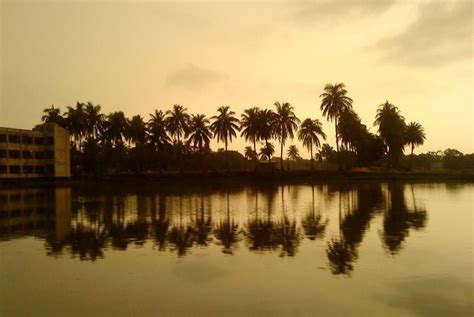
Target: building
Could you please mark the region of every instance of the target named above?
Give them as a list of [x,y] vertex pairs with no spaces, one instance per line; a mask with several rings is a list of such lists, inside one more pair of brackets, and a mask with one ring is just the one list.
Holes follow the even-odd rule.
[[39,130],[25,130],[0,127],[0,178],[27,178],[50,177],[70,177],[70,161],[69,138],[69,132],[55,123],[49,123],[43,125]]

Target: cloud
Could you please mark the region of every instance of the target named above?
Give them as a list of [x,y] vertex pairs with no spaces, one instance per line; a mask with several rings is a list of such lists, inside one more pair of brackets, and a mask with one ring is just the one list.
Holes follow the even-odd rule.
[[428,3],[424,3],[419,6],[420,13],[418,19],[400,34],[393,36],[384,38],[376,44],[376,49],[382,50],[383,55],[386,59],[410,66],[430,66],[446,64],[455,61],[472,58],[472,44],[473,34],[472,21],[473,17],[472,8],[472,1],[455,1],[451,2],[445,1],[437,1]]
[[323,22],[327,23],[329,19],[332,23],[349,18],[355,18],[367,15],[379,14],[390,8],[394,4],[395,0],[331,0],[323,2],[319,1],[315,2],[304,1],[296,3],[294,14],[294,19],[299,23],[303,24],[317,22]]
[[183,68],[173,72],[169,73],[166,78],[166,85],[169,86],[179,87],[189,89],[202,89],[206,87],[223,79],[224,75],[216,71],[209,69],[201,67],[196,66],[192,64],[189,64]]

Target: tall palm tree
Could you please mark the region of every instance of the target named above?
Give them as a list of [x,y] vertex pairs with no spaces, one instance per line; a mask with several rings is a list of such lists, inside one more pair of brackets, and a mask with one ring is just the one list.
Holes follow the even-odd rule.
[[100,113],[101,111],[101,105],[95,105],[91,102],[88,102],[85,107],[84,113],[85,121],[85,129],[87,134],[90,139],[96,140],[103,126],[105,115]]
[[188,123],[191,117],[187,113],[187,108],[177,104],[175,104],[172,110],[168,110],[166,113],[167,117],[166,118],[167,129],[172,137],[175,144],[181,143],[181,137],[185,135],[187,131],[188,127]]
[[209,144],[212,137],[212,134],[210,130],[209,124],[209,120],[202,114],[198,114],[196,115],[192,115],[189,125],[188,138],[188,144],[190,144],[195,148],[197,148],[201,156],[201,166],[203,169],[204,155],[204,149],[209,148]]
[[253,150],[256,154],[257,149],[256,148],[256,143],[259,138],[259,126],[258,117],[260,109],[257,107],[253,107],[248,109],[244,110],[244,112],[241,116],[240,126],[241,132],[241,136],[245,138],[246,141],[251,141],[253,144]]
[[70,132],[73,137],[73,142],[75,148],[79,142],[79,149],[83,148],[82,147],[82,138],[86,133],[86,122],[85,107],[85,103],[77,102],[75,107],[68,106],[67,110],[64,114],[65,119],[64,119],[66,127]]
[[352,108],[352,99],[346,96],[347,92],[343,83],[336,83],[335,85],[327,84],[324,89],[324,93],[321,94],[322,100],[320,108],[322,111],[324,116],[330,121],[334,121],[335,126],[336,146],[337,151],[338,155],[338,162],[339,170],[343,169],[342,168],[339,150],[339,144],[338,121],[341,114],[345,109]]
[[272,139],[274,128],[273,130],[273,125],[274,119],[276,114],[271,110],[267,109],[263,109],[259,111],[258,111],[257,115],[258,133],[258,139],[264,141],[266,145],[271,137]]
[[117,112],[110,113],[107,117],[105,124],[105,129],[104,133],[106,139],[111,141],[115,146],[123,144],[123,140],[125,136],[127,131],[128,121],[125,115],[122,111],[115,111]]
[[405,133],[405,142],[406,144],[411,146],[411,153],[410,158],[409,169],[411,170],[412,165],[413,153],[415,146],[418,146],[423,145],[424,141],[426,138],[425,133],[423,128],[420,123],[415,122],[411,122],[407,125]]
[[388,166],[397,167],[399,158],[403,152],[403,148],[405,144],[405,132],[406,126],[404,117],[400,113],[398,108],[387,101],[382,104],[378,108],[374,125],[378,125],[378,131],[380,136],[388,148],[388,156],[389,154]]
[[139,115],[135,115],[128,122],[126,133],[126,138],[135,145],[135,158],[137,170],[141,170],[144,159],[144,147],[147,137],[147,128],[143,118]]
[[211,118],[213,122],[210,127],[212,132],[214,133],[214,137],[216,137],[218,142],[223,141],[225,146],[226,158],[227,169],[229,170],[228,150],[228,142],[232,142],[232,138],[236,137],[236,133],[239,129],[239,121],[235,116],[235,112],[231,111],[230,110],[229,106],[223,106],[218,109],[219,114]]
[[303,142],[303,146],[310,150],[311,158],[311,169],[314,170],[313,161],[314,161],[313,156],[313,147],[316,146],[316,148],[320,147],[320,141],[319,136],[325,140],[326,140],[326,135],[323,131],[322,127],[322,123],[317,119],[312,120],[308,118],[302,122],[298,135],[298,139]]
[[271,158],[275,151],[272,143],[267,142],[260,150],[260,157],[263,159],[267,159],[269,163],[271,159]]
[[297,128],[300,121],[296,116],[293,110],[294,108],[288,103],[281,103],[277,101],[273,104],[276,108],[276,114],[273,121],[274,135],[279,139],[281,147],[280,158],[280,167],[283,171],[283,155],[284,145],[287,138],[293,139],[294,135],[294,132]]
[[41,120],[45,123],[54,123],[58,124],[62,126],[64,122],[63,123],[63,118],[61,115],[60,110],[59,108],[55,108],[53,104],[50,108],[47,108],[43,110],[44,115],[42,116]]
[[160,109],[159,111],[155,109],[154,113],[150,114],[150,119],[147,124],[148,132],[151,143],[153,144],[156,151],[158,151],[163,148],[163,146],[170,143],[170,139],[167,133],[166,127],[166,123],[165,114]]

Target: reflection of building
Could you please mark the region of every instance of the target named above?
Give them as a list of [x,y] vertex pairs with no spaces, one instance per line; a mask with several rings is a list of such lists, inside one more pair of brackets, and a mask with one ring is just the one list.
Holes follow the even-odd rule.
[[21,178],[44,177],[70,177],[70,169],[69,136],[69,132],[56,124],[45,124],[40,130],[25,130],[6,128],[0,128],[0,178]]
[[0,240],[5,240],[18,236],[49,236],[53,233],[52,239],[56,241],[62,241],[67,238],[71,230],[71,192],[70,188],[50,188],[46,189],[22,189],[0,190]]

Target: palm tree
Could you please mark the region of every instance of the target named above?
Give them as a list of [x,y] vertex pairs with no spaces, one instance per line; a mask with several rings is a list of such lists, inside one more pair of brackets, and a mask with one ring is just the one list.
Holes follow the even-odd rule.
[[301,158],[299,154],[299,152],[298,148],[294,145],[290,145],[287,152],[287,155],[290,160],[296,161],[296,160]]
[[260,109],[258,107],[254,107],[245,110],[241,117],[240,127],[241,131],[241,136],[245,138],[246,141],[251,141],[253,144],[253,150],[256,154],[257,149],[256,148],[256,143],[259,138],[259,126],[258,117]]
[[403,152],[403,148],[405,143],[405,132],[406,126],[404,117],[400,113],[398,108],[387,101],[385,103],[380,105],[377,111],[376,118],[374,125],[378,125],[378,131],[382,139],[388,148],[389,159],[387,163],[397,168],[399,158]]
[[50,108],[47,108],[43,110],[44,115],[42,116],[41,120],[45,123],[54,123],[58,124],[62,126],[64,122],[63,123],[63,118],[60,113],[60,109],[59,108],[55,108],[53,104]]
[[287,138],[293,139],[294,135],[294,130],[296,130],[300,121],[296,116],[293,110],[294,108],[289,103],[285,103],[275,102],[274,104],[276,108],[276,114],[273,121],[274,135],[279,139],[281,147],[280,164],[280,168],[283,169],[283,151],[285,142]]
[[170,134],[173,138],[175,144],[180,143],[181,137],[185,135],[187,131],[188,127],[188,123],[190,119],[189,115],[187,113],[187,109],[180,105],[175,104],[172,110],[168,110],[165,115],[167,115],[166,120],[167,129]]
[[125,136],[127,131],[128,121],[122,111],[118,111],[109,114],[105,123],[105,132],[104,132],[106,139],[110,140],[116,146],[120,144],[123,144],[123,140]]
[[271,159],[271,158],[275,151],[274,148],[273,144],[267,142],[260,150],[260,157],[263,159],[267,159],[269,163]]
[[268,142],[270,138],[271,140],[274,131],[273,126],[274,119],[276,114],[272,111],[268,109],[263,109],[259,111],[258,111],[257,115],[258,133],[258,138],[259,140],[263,140],[267,145]]
[[227,168],[229,171],[228,148],[228,141],[232,142],[232,138],[236,137],[236,133],[239,129],[238,125],[239,121],[235,116],[235,112],[229,110],[229,106],[223,106],[218,109],[219,114],[211,118],[213,122],[210,127],[216,138],[218,142],[223,140],[225,147]]
[[424,141],[426,138],[424,130],[421,124],[415,122],[411,122],[407,125],[405,133],[405,142],[406,144],[411,146],[411,154],[410,158],[409,169],[411,170],[412,165],[413,153],[415,146],[418,146],[423,145]]
[[198,114],[196,115],[192,115],[189,126],[188,137],[188,144],[192,144],[193,147],[198,148],[198,150],[201,155],[201,166],[203,169],[203,160],[204,156],[203,149],[205,148],[209,148],[209,144],[212,137],[209,125],[209,120],[202,114]]
[[86,133],[86,120],[85,107],[84,109],[85,103],[77,102],[75,107],[68,106],[67,110],[64,114],[65,118],[65,124],[67,128],[70,132],[73,137],[74,148],[76,148],[77,143],[79,143],[79,149],[83,148],[82,147],[82,138]]
[[336,146],[337,151],[338,155],[338,162],[339,170],[343,169],[342,168],[341,161],[339,151],[339,144],[338,121],[340,116],[342,112],[346,109],[352,108],[352,99],[346,96],[347,92],[343,83],[336,83],[335,85],[327,84],[324,89],[324,93],[319,96],[322,97],[322,102],[320,108],[322,111],[324,116],[326,116],[327,120],[334,121],[335,126]]
[[256,151],[253,150],[251,146],[246,146],[244,152],[244,156],[249,160],[256,160],[258,158],[257,155]]
[[147,131],[146,124],[143,118],[139,115],[135,115],[128,122],[126,133],[126,138],[131,142],[135,144],[135,156],[137,171],[141,170],[142,165],[144,158],[144,152],[143,154],[144,147],[147,137]]
[[313,161],[314,161],[313,156],[313,147],[316,146],[316,148],[320,147],[320,141],[319,136],[326,140],[326,135],[323,131],[321,122],[317,119],[312,120],[308,118],[302,122],[298,135],[298,139],[303,142],[303,146],[309,149],[311,156],[311,170],[314,170]]
[[150,114],[150,119],[147,124],[148,132],[151,143],[153,144],[156,151],[159,151],[165,145],[170,143],[170,139],[167,133],[166,127],[166,123],[165,114],[160,110],[155,110],[154,113]]
[[89,138],[96,140],[103,126],[105,115],[100,113],[101,111],[101,105],[95,105],[94,106],[92,102],[88,102],[85,108],[84,112],[85,126],[85,130]]

